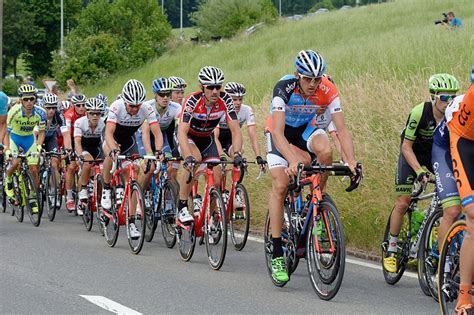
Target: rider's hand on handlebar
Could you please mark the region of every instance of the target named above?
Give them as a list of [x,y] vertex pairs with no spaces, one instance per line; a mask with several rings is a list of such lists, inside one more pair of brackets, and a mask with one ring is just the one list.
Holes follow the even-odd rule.
[[361,163],[359,162],[357,162],[355,166],[351,168],[350,164],[349,167],[353,173],[350,176],[350,186],[347,188],[346,189],[347,192],[351,192],[352,191],[358,187],[363,177],[363,167]]
[[234,166],[238,167],[242,165],[243,163],[243,159],[240,153],[239,152],[235,152],[237,153],[234,153]]
[[221,154],[220,157],[220,161],[224,162],[227,161],[227,157],[226,154]]
[[192,171],[193,164],[196,163],[196,159],[192,156],[189,156],[185,158],[183,165],[183,167],[189,171]]
[[265,169],[267,165],[267,161],[262,158],[261,156],[257,156],[256,159],[258,166],[259,164],[260,169],[264,170]]
[[289,164],[288,168],[285,169],[285,173],[290,176],[297,176],[298,172],[298,167],[300,163],[301,162],[295,161],[297,162],[293,162],[289,163]]
[[423,167],[422,167],[416,171],[417,175],[417,181],[418,181],[423,184],[427,184],[430,179],[430,174],[432,174]]

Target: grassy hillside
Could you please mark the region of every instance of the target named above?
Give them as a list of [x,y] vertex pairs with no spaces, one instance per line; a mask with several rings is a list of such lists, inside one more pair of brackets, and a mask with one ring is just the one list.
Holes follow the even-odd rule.
[[[427,78],[435,72],[449,72],[459,78],[463,89],[467,88],[470,68],[474,63],[474,7],[471,0],[398,0],[398,1],[341,11],[336,11],[297,21],[282,21],[273,26],[260,29],[249,37],[243,36],[227,41],[205,45],[183,44],[142,68],[115,77],[85,89],[88,94],[102,92],[112,98],[119,93],[124,82],[131,78],[142,80],[148,88],[155,77],[175,75],[184,77],[190,85],[189,92],[197,88],[197,72],[204,64],[222,67],[228,80],[238,81],[246,85],[248,92],[245,102],[253,106],[258,117],[259,136],[263,133],[264,120],[269,107],[272,89],[277,80],[285,74],[293,72],[293,58],[299,50],[309,48],[319,51],[328,62],[328,72],[333,76],[340,91],[345,116],[354,138],[357,158],[364,163],[366,176],[360,189],[350,194],[344,192],[342,183],[334,179],[330,182],[330,190],[342,213],[347,239],[351,246],[372,250],[377,248],[382,235],[382,231],[394,199],[393,189],[396,160],[399,150],[399,136],[411,107],[427,98]],[[245,180],[251,194],[253,223],[252,227],[258,229],[261,225],[267,204],[270,181],[268,176],[263,180],[256,182],[253,174]],[[434,25],[433,21],[441,18],[441,12],[453,11],[463,20],[464,28],[456,33]],[[263,135],[259,140],[263,150],[264,146]],[[248,145],[246,152],[252,152]]]

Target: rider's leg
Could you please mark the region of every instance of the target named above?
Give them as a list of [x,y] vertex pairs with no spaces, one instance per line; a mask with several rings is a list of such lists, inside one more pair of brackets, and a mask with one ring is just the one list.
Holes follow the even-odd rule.
[[442,248],[442,242],[444,239],[450,227],[457,219],[461,213],[461,207],[459,204],[447,207],[446,208],[444,204],[443,206],[443,215],[441,219],[440,218],[440,223],[438,229],[438,248]]
[[474,203],[471,206],[464,209],[466,216],[467,229],[467,233],[464,238],[461,248],[460,253],[460,287],[459,298],[457,303],[457,307],[465,305],[473,304],[472,295],[471,291],[474,278]]
[[[308,139],[307,145],[310,152],[316,154],[318,163],[326,165],[331,165],[333,161],[332,153],[332,149],[326,132],[321,129],[316,129],[313,133]],[[324,173],[321,177],[321,181],[320,183],[321,189],[323,192],[328,178],[328,174]]]
[[[179,200],[178,205],[179,217],[181,221],[189,222],[193,221],[192,215],[190,215],[187,202],[188,202],[188,197],[192,188],[193,182],[187,183],[189,172],[188,170],[183,170],[179,176],[178,180],[179,182]],[[196,160],[196,161],[200,162],[202,158],[199,150],[194,143],[189,143],[191,154]]]
[[77,164],[76,161],[70,161],[69,165],[67,166],[66,175],[66,183],[65,183],[67,195],[67,201],[66,205],[68,210],[70,211],[74,210],[75,206],[73,196],[73,190],[77,189],[74,186],[74,179],[77,168]]
[[[92,164],[87,162],[82,163],[82,172],[78,182],[79,192],[79,199],[86,199],[89,197],[87,191],[87,185],[90,179],[90,173],[92,168]],[[85,152],[83,153],[84,159],[84,161],[90,160],[94,160],[91,154]]]

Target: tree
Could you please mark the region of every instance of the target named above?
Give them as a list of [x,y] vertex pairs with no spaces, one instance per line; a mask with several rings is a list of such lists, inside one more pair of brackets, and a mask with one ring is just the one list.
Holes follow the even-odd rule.
[[278,14],[270,0],[209,0],[200,4],[198,11],[192,14],[191,18],[196,24],[199,30],[200,37],[205,40],[209,39],[214,36],[228,38],[233,36],[243,29],[259,22],[271,22],[275,20]]
[[[178,28],[180,25],[180,0],[165,0],[164,5],[165,3],[165,12],[169,21],[173,28]],[[198,5],[199,0],[183,0],[183,27],[189,27],[193,25],[193,23],[189,17],[191,13],[197,11]]]

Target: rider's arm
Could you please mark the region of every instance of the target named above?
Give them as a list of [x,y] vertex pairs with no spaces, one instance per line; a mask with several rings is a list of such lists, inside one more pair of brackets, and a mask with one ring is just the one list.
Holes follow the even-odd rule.
[[38,133],[37,141],[37,145],[42,145],[44,141],[45,137],[45,133],[44,129],[42,130],[40,129]]
[[423,114],[424,104],[419,104],[413,108],[410,112],[405,129],[403,134],[403,138],[401,148],[401,152],[412,169],[418,174],[419,170],[421,170],[421,166],[419,163],[413,150],[413,145],[417,137],[419,126],[419,124],[422,119]]
[[272,114],[272,131],[271,133],[273,141],[275,145],[278,150],[289,163],[298,163],[299,159],[295,156],[294,152],[291,148],[290,144],[284,135],[285,125],[285,111],[273,111]]
[[352,137],[345,123],[344,116],[342,112],[336,112],[332,114],[332,121],[334,122],[338,135],[339,140],[341,145],[341,149],[344,153],[347,160],[344,162],[347,162],[349,167],[353,170],[355,169],[356,165],[355,155]]
[[141,128],[141,132],[142,142],[146,153],[151,153],[151,147],[150,142],[151,144],[150,137],[150,128],[148,122],[145,120],[142,125]]
[[7,115],[1,115],[0,118],[0,143],[5,143],[4,137],[5,138],[6,136],[6,127]]
[[219,140],[219,137],[220,131],[219,127],[218,127],[214,129],[214,139],[218,152],[219,156],[221,156],[225,155],[224,151],[223,150],[222,145]]
[[74,138],[75,150],[77,155],[80,156],[81,156],[83,151],[81,142],[82,138],[81,136],[75,136]]
[[414,171],[416,172],[421,169],[421,167],[413,150],[413,145],[414,141],[409,140],[405,138],[404,138],[402,142],[401,150],[403,155],[407,162]]
[[180,121],[178,125],[178,130],[177,134],[179,146],[183,157],[185,158],[191,155],[191,152],[190,147],[188,141],[188,137],[187,135],[190,128],[190,123],[188,122]]
[[238,120],[229,120],[228,122],[228,126],[231,132],[232,138],[232,144],[234,153],[243,151],[242,150],[242,135],[240,127]]
[[[149,127],[154,136],[156,150],[162,150],[163,148],[163,136],[159,125],[156,121],[155,123],[149,124]],[[146,151],[148,152],[152,151],[151,150],[151,147],[149,143],[150,149],[150,151]]]
[[257,134],[257,130],[256,125],[251,125],[249,126],[248,127],[248,131],[249,137],[251,144],[253,150],[255,154],[255,156],[260,156],[261,154],[260,149],[258,143]]
[[62,132],[63,138],[63,142],[65,150],[66,149],[72,149],[70,132],[67,130],[64,132]]
[[120,150],[120,148],[119,146],[114,139],[114,135],[113,137],[116,128],[116,124],[115,122],[107,121],[105,132],[105,139],[107,147],[111,149],[109,150]]

